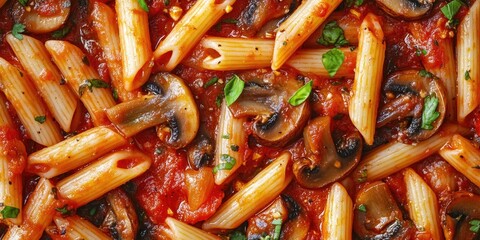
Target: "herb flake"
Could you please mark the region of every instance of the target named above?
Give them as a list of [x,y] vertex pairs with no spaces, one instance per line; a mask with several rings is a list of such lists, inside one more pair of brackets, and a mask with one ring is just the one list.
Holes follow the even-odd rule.
[[340,68],[344,61],[345,57],[344,52],[336,48],[334,48],[322,55],[322,62],[330,77],[334,77],[338,70]]
[[307,100],[311,93],[313,84],[313,81],[310,81],[305,84],[305,85],[301,87],[292,95],[288,101],[292,106],[297,106],[301,104]]
[[358,210],[365,213],[367,210],[365,205],[364,204],[360,204],[357,208]]
[[460,8],[463,4],[461,1],[457,0],[454,0],[452,1],[441,8],[441,11],[448,20],[452,20],[459,10]]
[[206,84],[205,82],[204,88],[207,88],[213,85],[219,81],[219,78],[216,76],[212,77]]
[[14,37],[20,40],[23,40],[23,35],[21,33],[25,32],[25,25],[24,25],[20,23],[16,23],[13,25],[12,32],[11,32]]
[[470,74],[471,70],[467,70],[468,71],[465,71],[464,75],[465,79],[465,80],[469,81],[467,80],[471,80],[471,78]]
[[62,215],[65,216],[71,215],[73,213],[68,209],[68,205],[65,205],[61,208],[56,208],[54,209]]
[[93,88],[108,88],[110,87],[109,84],[104,81],[100,79],[86,79],[81,85],[80,83],[79,89],[78,91],[80,96],[82,96],[86,90],[87,89],[91,92],[93,92]]
[[70,26],[66,26],[66,27],[60,29],[53,32],[51,36],[52,36],[52,38],[58,39],[62,39],[67,35],[68,35],[69,32],[70,34],[71,28]]
[[3,219],[10,218],[16,218],[20,212],[20,209],[18,208],[6,205],[0,212],[1,216],[2,214]]
[[220,170],[230,170],[234,167],[236,163],[236,159],[227,154],[222,154],[220,158],[220,164],[216,165],[213,169],[213,173],[215,174]]
[[480,220],[472,220],[468,223],[472,226],[468,229],[471,231],[476,233],[480,233]]
[[440,116],[440,114],[437,110],[439,100],[438,99],[433,93],[432,95],[426,96],[424,100],[424,107],[422,115],[422,121],[421,128],[426,130],[430,130],[433,129],[432,123]]
[[34,119],[35,121],[41,124],[43,124],[46,120],[46,116],[44,115],[42,116],[36,116]]
[[281,231],[282,225],[282,220],[280,217],[279,219],[275,219],[272,223],[274,225],[275,225],[274,231],[273,240],[279,240],[280,238]]
[[137,0],[140,6],[144,11],[148,13],[149,11],[149,9],[147,3],[146,4],[145,0]]
[[27,7],[28,0],[18,0],[18,1],[21,5],[25,7],[26,5]]

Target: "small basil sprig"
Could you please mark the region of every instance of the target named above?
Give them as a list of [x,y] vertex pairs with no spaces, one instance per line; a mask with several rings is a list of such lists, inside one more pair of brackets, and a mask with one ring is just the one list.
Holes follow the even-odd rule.
[[224,88],[224,92],[227,105],[228,106],[229,106],[235,102],[240,96],[243,91],[245,83],[240,77],[234,74],[229,80],[225,86]]
[[91,92],[93,92],[93,88],[108,88],[110,87],[109,84],[102,80],[98,79],[86,79],[79,87],[79,95],[82,96],[86,90],[87,89]]
[[322,55],[322,62],[330,77],[334,77],[338,70],[340,68],[344,61],[345,57],[344,52],[336,48],[334,48]]
[[41,124],[43,124],[46,120],[46,116],[44,115],[42,116],[37,116],[33,119],[36,121],[40,123]]
[[306,101],[310,94],[311,94],[313,83],[314,82],[310,81],[305,84],[305,85],[298,89],[288,101],[292,106],[297,106],[301,104]]
[[432,95],[426,96],[424,100],[424,107],[422,115],[422,119],[421,128],[426,130],[430,130],[433,129],[432,123],[440,116],[440,114],[437,110],[437,108],[439,101],[437,97],[433,94]]
[[0,213],[4,219],[9,218],[16,218],[18,215],[20,211],[20,209],[15,207],[9,206],[6,205],[0,212]]
[[149,9],[147,3],[146,4],[145,0],[137,0],[140,6],[144,11],[148,13],[149,11]]
[[332,21],[328,23],[327,23],[323,29],[322,34],[322,35],[318,40],[317,38],[317,43],[326,46],[332,46],[338,47],[346,45],[350,43],[345,38],[343,29],[338,25],[336,21]]
[[217,165],[213,168],[213,173],[215,174],[220,170],[230,170],[234,167],[236,163],[236,159],[231,156],[227,154],[222,154],[220,158],[220,161],[221,163]]
[[23,35],[21,33],[25,32],[25,25],[24,25],[20,23],[15,23],[13,26],[12,30],[11,32],[14,37],[20,40],[23,40]]

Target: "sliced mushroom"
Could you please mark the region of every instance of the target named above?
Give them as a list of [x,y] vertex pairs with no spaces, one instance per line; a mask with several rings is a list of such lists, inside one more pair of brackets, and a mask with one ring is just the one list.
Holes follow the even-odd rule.
[[[277,1],[275,0],[249,0],[248,4],[240,14],[239,22],[239,26],[248,32],[254,33],[258,31],[267,22],[275,18],[281,17],[288,13],[292,0]],[[267,6],[276,6],[272,9]],[[265,14],[266,11],[270,14]]]
[[133,205],[131,201],[125,193],[121,189],[117,189],[108,193],[106,197],[107,203],[110,208],[108,211],[101,228],[106,229],[110,232],[110,234],[114,239],[131,240],[135,239],[139,226],[138,219]]
[[435,1],[436,0],[376,0],[377,4],[386,12],[390,15],[394,17],[402,18],[408,20],[414,20],[420,18],[431,10]]
[[354,222],[353,228],[356,234],[362,239],[411,239],[411,234],[415,231],[411,222],[404,220],[401,211],[398,207],[387,185],[382,182],[374,182],[364,186],[357,195],[355,203]]
[[157,133],[161,139],[165,141],[170,146],[178,149],[184,147],[194,139],[199,129],[199,114],[198,109],[190,90],[180,77],[167,73],[160,73],[153,76],[146,85],[150,93],[140,98],[119,104],[107,110],[106,112],[109,119],[126,137],[130,137],[143,130],[158,125]]
[[14,4],[13,10],[13,14],[15,22],[23,23],[28,31],[31,32],[40,34],[43,33],[51,32],[60,28],[66,21],[70,12],[71,4],[71,0],[30,0],[24,5],[26,6],[21,5],[19,1]]
[[247,82],[243,91],[238,100],[228,107],[235,118],[249,117],[254,116],[253,135],[259,143],[268,146],[280,147],[285,145],[290,142],[293,138],[299,135],[307,122],[310,115],[310,105],[308,100],[298,106],[294,107],[288,103],[289,98],[304,84],[300,81],[298,81],[291,76],[286,76],[282,75],[277,77],[267,74],[263,80]]
[[[418,142],[426,139],[433,135],[439,128],[443,122],[446,110],[446,94],[443,86],[439,80],[432,76],[421,76],[420,72],[416,70],[405,70],[390,75],[386,81],[384,88],[387,103],[379,109],[379,113],[377,119],[377,127],[382,127],[394,121],[400,121],[399,128],[399,141],[407,143],[414,142]],[[422,129],[422,116],[425,106],[425,100],[428,96],[430,98],[434,97],[438,99],[438,106],[433,110],[439,112],[439,116],[433,121],[431,129]],[[407,121],[406,125],[403,121]]]
[[293,169],[297,182],[304,187],[311,188],[320,188],[326,185],[342,178],[354,169],[359,162],[361,156],[363,143],[362,138],[358,132],[343,134],[335,133],[334,135],[339,136],[334,143],[330,129],[331,117],[318,117],[311,121],[305,128],[303,133],[305,145],[307,152],[307,157],[300,160],[294,163]]
[[302,207],[291,197],[287,195],[281,195],[282,199],[286,206],[288,210],[288,218],[286,222],[282,226],[282,239],[306,239],[307,235],[310,228],[310,220],[308,216],[306,211],[302,209]]
[[214,150],[213,141],[206,131],[201,127],[202,130],[198,133],[196,137],[193,141],[189,146],[187,150],[187,156],[188,162],[190,167],[196,170],[200,169],[201,167],[210,165],[214,155]]
[[470,229],[474,227],[473,226],[472,221],[480,221],[480,196],[469,193],[456,193],[453,197],[453,199],[448,205],[446,209],[446,219],[444,229],[448,240],[448,235],[452,239],[456,240],[465,239],[480,239],[480,232],[475,232]]

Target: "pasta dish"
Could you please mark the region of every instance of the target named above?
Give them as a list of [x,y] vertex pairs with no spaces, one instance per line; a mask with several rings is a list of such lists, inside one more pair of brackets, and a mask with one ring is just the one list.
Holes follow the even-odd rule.
[[480,0],[465,0],[0,0],[0,239],[54,239],[187,239],[273,240],[286,239],[444,239],[451,240],[480,239]]

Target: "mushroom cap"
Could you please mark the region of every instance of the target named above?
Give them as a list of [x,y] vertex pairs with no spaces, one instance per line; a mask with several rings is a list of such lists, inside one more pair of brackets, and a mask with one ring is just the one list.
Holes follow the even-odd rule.
[[311,121],[305,128],[303,133],[305,146],[307,150],[307,157],[295,162],[293,166],[293,171],[298,183],[304,187],[311,188],[320,188],[344,177],[354,169],[359,163],[361,156],[363,143],[361,135],[357,132],[346,134],[335,133],[336,139],[334,143],[330,129],[331,121],[330,117],[318,117]]
[[477,239],[480,237],[480,233],[476,233],[470,230],[470,222],[474,220],[480,220],[480,196],[471,193],[461,192],[456,192],[452,197],[451,202],[447,205],[445,213],[446,221],[445,232],[451,236],[453,240],[466,239]]
[[[378,181],[364,185],[362,189],[358,192],[355,203],[354,222],[353,227],[356,234],[362,239],[409,239],[409,235],[413,228],[411,223],[403,219],[402,213],[394,199],[387,185],[382,182]],[[364,210],[359,210],[361,205]]]
[[297,80],[291,76],[281,77],[266,77],[262,80],[258,81],[253,80],[246,82],[244,90],[236,102],[229,106],[229,108],[235,118],[248,117],[254,117],[253,135],[259,143],[268,146],[281,147],[290,142],[294,137],[298,136],[310,117],[310,104],[308,100],[297,106],[293,106],[288,103],[289,98],[301,87],[303,86],[303,82]]
[[418,19],[422,17],[426,14],[432,9],[434,0],[433,1],[429,0],[376,0],[376,2],[385,12],[394,17],[401,18],[407,20],[413,20]]
[[[45,1],[27,1],[29,2],[33,2],[33,6],[27,5],[30,6],[30,10],[28,10],[18,2],[16,1],[13,8],[14,14],[12,14],[14,18],[15,22],[19,22],[24,24],[26,29],[30,32],[39,34],[51,32],[56,30],[60,28],[66,21],[69,15],[71,7],[71,0],[50,0],[45,3]],[[43,14],[41,8],[44,8],[45,5],[54,6],[49,9],[50,10],[48,14]]]
[[[400,134],[399,140],[406,143],[417,142],[422,141],[432,136],[441,126],[445,117],[446,109],[446,92],[441,82],[436,77],[423,76],[416,70],[404,70],[392,74],[386,79],[384,91],[387,95],[386,104],[380,107],[377,119],[377,127],[381,127],[393,121],[411,119],[408,124],[399,123],[397,128],[406,127],[399,130]],[[424,108],[426,96],[435,96],[438,100],[438,105],[436,109],[440,115],[433,121],[431,129],[421,129],[422,119],[422,115]]]
[[150,78],[148,85],[155,85],[156,91],[152,91],[154,95],[150,94],[131,101],[119,104],[107,110],[106,112],[109,119],[126,137],[130,137],[143,130],[150,127],[158,126],[157,134],[168,145],[177,149],[187,146],[195,137],[199,128],[199,114],[198,109],[190,90],[180,77],[167,73],[159,73]]

